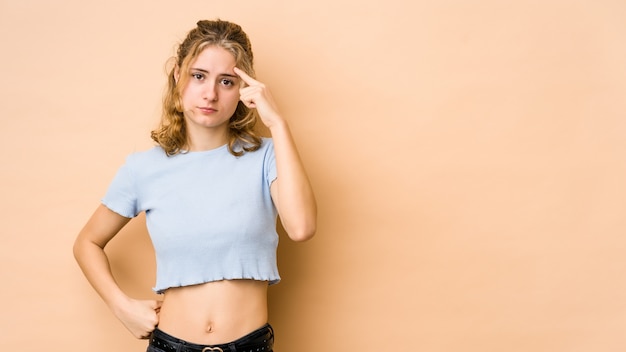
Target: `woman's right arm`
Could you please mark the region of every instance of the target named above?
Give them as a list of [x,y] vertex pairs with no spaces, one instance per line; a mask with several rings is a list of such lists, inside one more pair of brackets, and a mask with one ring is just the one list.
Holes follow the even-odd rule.
[[120,288],[113,277],[104,248],[109,241],[131,220],[114,212],[101,204],[93,214],[75,240],[73,251],[76,259],[86,278],[100,296],[126,328],[137,338],[148,338],[158,323],[158,314],[160,307],[160,302],[155,300],[138,300],[128,297]]

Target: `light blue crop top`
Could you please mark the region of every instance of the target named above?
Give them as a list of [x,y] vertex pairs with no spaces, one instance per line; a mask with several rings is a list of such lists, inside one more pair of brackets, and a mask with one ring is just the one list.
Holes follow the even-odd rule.
[[124,217],[132,218],[145,210],[147,227],[155,249],[157,270],[155,292],[160,293],[171,287],[185,286],[226,279],[254,279],[275,284],[280,280],[276,259],[278,240],[276,229],[277,212],[271,199],[270,185],[277,178],[273,142],[270,138],[264,138],[260,149],[237,158],[229,153],[226,145],[209,151],[189,152],[168,157],[160,147],[129,155],[124,165],[119,169],[102,201],[105,206]]

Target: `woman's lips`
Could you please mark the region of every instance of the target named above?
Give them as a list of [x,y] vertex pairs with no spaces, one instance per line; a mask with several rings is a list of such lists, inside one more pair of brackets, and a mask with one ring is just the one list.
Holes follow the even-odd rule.
[[207,107],[200,107],[199,109],[202,113],[207,114],[211,114],[217,112],[217,110],[213,108]]

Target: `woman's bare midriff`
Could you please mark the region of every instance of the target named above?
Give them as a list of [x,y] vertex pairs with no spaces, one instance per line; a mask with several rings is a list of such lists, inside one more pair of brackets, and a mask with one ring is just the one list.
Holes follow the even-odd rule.
[[165,293],[159,316],[159,329],[166,333],[189,342],[200,344],[219,344],[233,341],[261,327],[266,323],[268,318],[267,305],[267,288],[269,284],[265,281],[243,280],[225,280],[198,285],[172,288],[168,289]]

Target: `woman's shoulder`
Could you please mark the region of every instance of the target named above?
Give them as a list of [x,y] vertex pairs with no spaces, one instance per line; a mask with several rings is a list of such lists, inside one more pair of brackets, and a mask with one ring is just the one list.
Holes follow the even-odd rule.
[[269,150],[267,149],[273,150],[274,145],[273,143],[273,139],[270,137],[262,137],[261,140],[260,150]]
[[159,146],[155,146],[146,150],[133,152],[126,157],[126,163],[131,165],[136,166],[150,165],[163,160],[167,160],[168,157],[164,150]]
[[261,137],[261,143],[258,148],[253,151],[249,152],[246,152],[244,155],[248,154],[251,155],[251,158],[266,158],[274,153],[274,148],[273,139],[269,137]]
[[240,144],[241,142],[235,145],[233,149],[237,151],[244,151],[243,156],[248,155],[252,158],[257,157],[260,155],[267,154],[268,150],[273,151],[273,142],[272,138],[268,137],[260,137],[260,144],[254,145],[250,143]]

